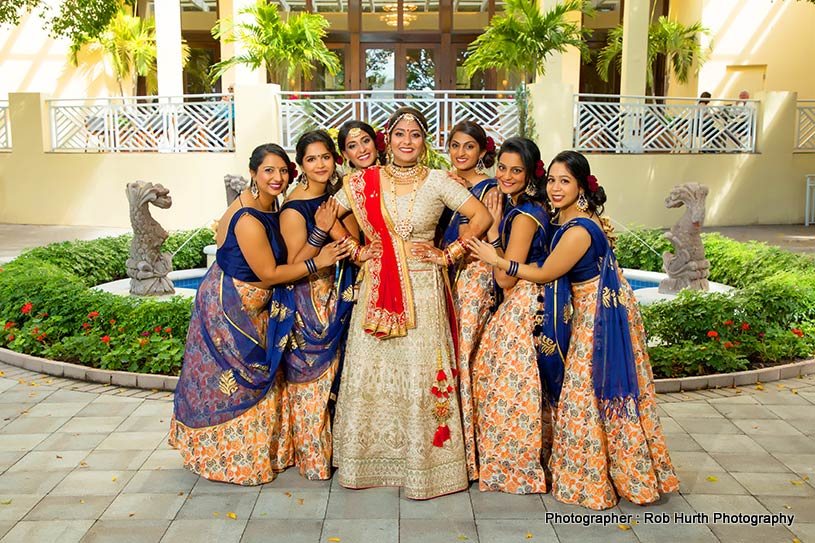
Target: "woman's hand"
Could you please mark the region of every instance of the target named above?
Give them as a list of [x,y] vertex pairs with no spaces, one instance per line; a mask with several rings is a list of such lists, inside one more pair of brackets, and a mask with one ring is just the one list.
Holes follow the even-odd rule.
[[472,238],[466,243],[471,252],[471,254],[480,260],[492,266],[496,266],[499,258],[496,249],[492,245],[481,240]]
[[463,187],[469,189],[470,187],[469,183],[462,177],[457,174],[453,171],[448,171],[447,174],[449,178],[453,180],[459,184]]
[[314,257],[314,262],[318,269],[319,269],[331,266],[340,260],[348,256],[351,250],[345,245],[338,242],[332,242],[322,248],[316,257]]
[[490,227],[490,231],[496,234],[498,233],[498,229],[503,216],[503,197],[498,190],[493,189],[487,193],[484,200],[484,204],[487,208],[493,220],[492,226]]
[[445,266],[443,251],[435,247],[432,243],[425,241],[413,241],[411,251],[412,256],[424,262],[430,262],[441,266]]
[[334,198],[330,198],[321,204],[315,213],[315,222],[317,227],[325,232],[330,231],[336,221],[338,213],[338,203]]
[[358,261],[361,263],[373,258],[377,258],[381,257],[382,253],[382,242],[378,239],[376,239],[370,243],[363,246],[360,252]]

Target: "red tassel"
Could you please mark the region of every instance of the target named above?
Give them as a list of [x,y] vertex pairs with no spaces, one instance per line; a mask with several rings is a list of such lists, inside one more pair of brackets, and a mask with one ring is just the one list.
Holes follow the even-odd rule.
[[450,431],[447,425],[440,425],[437,429],[434,436],[433,441],[433,445],[437,447],[442,447],[445,442],[450,439]]
[[449,394],[450,393],[453,391],[453,387],[450,385],[448,385],[446,390]]
[[447,379],[446,373],[445,373],[443,369],[440,369],[437,374],[437,378],[436,376],[437,381],[443,381]]
[[440,398],[442,394],[441,393],[440,389],[436,386],[433,386],[431,389],[431,393],[438,398]]

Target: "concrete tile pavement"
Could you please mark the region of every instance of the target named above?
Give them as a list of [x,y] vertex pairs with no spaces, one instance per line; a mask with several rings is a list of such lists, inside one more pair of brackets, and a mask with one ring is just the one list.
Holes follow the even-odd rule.
[[[610,511],[596,512],[560,504],[549,495],[518,496],[480,492],[474,484],[469,491],[422,502],[407,500],[398,489],[346,490],[333,481],[307,481],[291,468],[272,483],[257,487],[230,486],[201,479],[182,468],[179,455],[166,445],[172,395],[159,399],[133,398],[129,390],[110,386],[95,392],[80,392],[85,383],[59,380],[0,364],[0,469],[0,542],[71,541],[155,541],[374,542],[432,542],[597,541],[610,542],[691,541],[815,541],[815,441],[808,426],[799,429],[794,423],[809,421],[815,406],[815,376],[785,381],[758,391],[755,387],[659,395],[659,407],[672,455],[683,484],[681,491],[645,508],[623,501]],[[760,522],[777,513],[796,516],[792,526]],[[716,512],[760,516],[714,520]],[[795,405],[788,403],[784,393],[797,397]]]

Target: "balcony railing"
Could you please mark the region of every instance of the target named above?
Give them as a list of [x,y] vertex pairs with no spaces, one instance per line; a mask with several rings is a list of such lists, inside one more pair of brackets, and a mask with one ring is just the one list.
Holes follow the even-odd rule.
[[7,101],[0,101],[0,150],[7,150],[11,149],[11,135],[10,124],[9,105]]
[[815,100],[799,100],[797,104],[797,122],[796,149],[802,151],[815,151]]
[[306,94],[286,92],[281,93],[281,139],[283,147],[289,150],[293,149],[299,136],[309,130],[316,129],[339,128],[345,121],[357,119],[367,122],[376,128],[382,128],[393,111],[403,106],[411,106],[422,112],[428,120],[429,130],[436,148],[443,149],[450,129],[457,123],[464,120],[476,121],[498,142],[517,134],[519,125],[518,113],[512,92],[488,91],[388,91],[315,92]]
[[747,153],[755,151],[756,101],[739,102],[722,100],[712,100],[707,104],[700,104],[698,99],[686,98],[576,94],[575,98],[574,117],[574,147],[579,151],[629,153]]
[[91,99],[49,100],[48,105],[51,121],[52,151],[148,152],[229,151],[234,151],[234,108],[231,95],[208,94],[171,97],[126,97]]

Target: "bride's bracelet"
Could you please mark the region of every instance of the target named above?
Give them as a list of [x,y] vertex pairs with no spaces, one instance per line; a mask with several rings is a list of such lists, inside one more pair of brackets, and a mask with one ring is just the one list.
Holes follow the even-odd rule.
[[448,266],[450,266],[454,264],[466,254],[466,246],[464,242],[461,238],[458,238],[447,247],[443,252],[444,263]]
[[347,243],[351,245],[351,248],[349,256],[352,261],[358,262],[362,251],[363,247],[357,240],[350,236],[346,236],[339,242],[340,244]]

